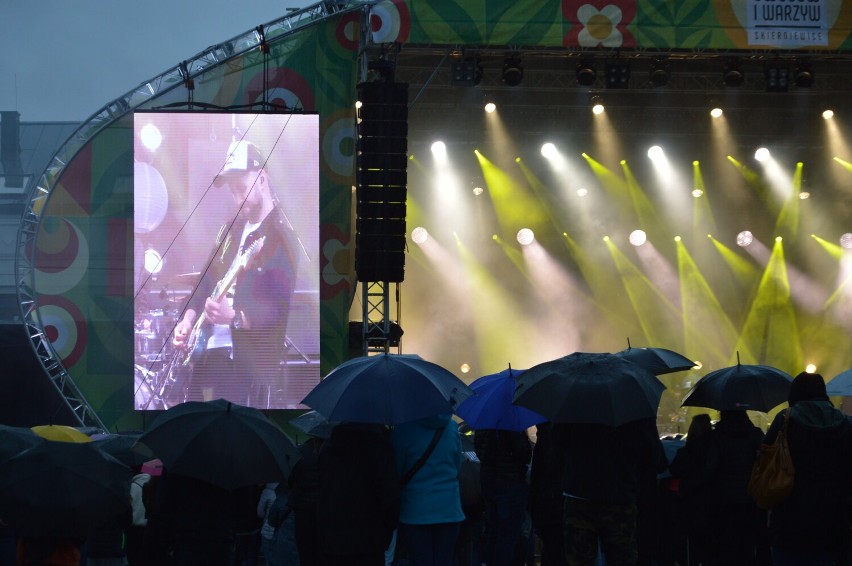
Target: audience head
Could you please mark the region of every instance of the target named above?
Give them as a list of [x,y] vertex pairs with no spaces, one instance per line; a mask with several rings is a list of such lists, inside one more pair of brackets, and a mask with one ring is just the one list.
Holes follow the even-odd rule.
[[799,401],[818,400],[829,401],[824,380],[820,374],[803,372],[794,377],[788,396],[788,402],[791,407]]
[[705,413],[694,415],[693,417],[688,430],[687,436],[687,440],[699,438],[704,436],[712,431],[712,426],[710,416]]

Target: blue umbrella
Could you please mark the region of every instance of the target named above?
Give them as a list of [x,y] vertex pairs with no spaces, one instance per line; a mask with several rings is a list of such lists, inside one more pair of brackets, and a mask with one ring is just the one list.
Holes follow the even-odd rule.
[[616,426],[638,420],[656,417],[658,407],[665,385],[649,371],[634,363],[610,353],[590,353],[576,352],[567,356],[540,364],[529,369],[519,378],[513,402],[536,411],[555,423],[580,423]]
[[683,399],[682,406],[693,406],[710,408],[718,410],[750,410],[766,412],[786,401],[793,379],[789,374],[771,366],[739,364],[711,372],[699,379]]
[[464,420],[473,430],[488,429],[497,429],[515,431],[521,431],[547,420],[545,417],[529,409],[513,404],[512,400],[516,385],[516,377],[521,375],[525,370],[513,370],[509,368],[498,373],[484,376],[477,379],[469,385],[475,394],[466,399],[459,405],[456,414]]
[[439,414],[453,413],[461,402],[474,393],[466,384],[445,368],[414,355],[384,353],[379,355],[354,358],[340,365],[332,371],[309,392],[302,402],[333,422],[360,422],[392,425]]
[[827,394],[831,396],[852,396],[852,368],[839,374],[829,381],[826,385]]

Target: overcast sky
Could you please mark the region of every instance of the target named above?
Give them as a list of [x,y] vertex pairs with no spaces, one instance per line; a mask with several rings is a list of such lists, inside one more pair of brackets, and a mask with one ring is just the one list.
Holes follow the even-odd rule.
[[211,46],[287,15],[287,9],[314,5],[316,1],[294,0],[0,0],[0,111],[18,110],[23,122],[50,121],[84,121],[107,104],[147,80],[159,75]]

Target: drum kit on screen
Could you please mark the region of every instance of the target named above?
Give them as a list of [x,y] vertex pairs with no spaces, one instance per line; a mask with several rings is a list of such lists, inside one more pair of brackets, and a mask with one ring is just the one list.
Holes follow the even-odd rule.
[[[177,349],[172,342],[172,334],[180,316],[180,310],[185,294],[167,293],[162,291],[156,294],[155,300],[148,300],[145,305],[138,309],[135,316],[134,359],[135,405],[137,409],[166,409],[182,400],[175,389],[177,367],[173,367]],[[146,308],[154,305],[158,308]]]

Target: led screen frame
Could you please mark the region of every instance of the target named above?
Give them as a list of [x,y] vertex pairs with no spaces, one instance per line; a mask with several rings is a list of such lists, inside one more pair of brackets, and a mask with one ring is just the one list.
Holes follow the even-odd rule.
[[[312,113],[254,113],[148,111],[134,112],[134,410],[161,410],[185,401],[201,401],[221,398],[262,409],[305,409],[299,402],[320,379],[319,250],[319,115]],[[187,340],[176,340],[175,328],[190,309],[196,314]]]

